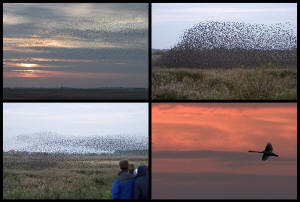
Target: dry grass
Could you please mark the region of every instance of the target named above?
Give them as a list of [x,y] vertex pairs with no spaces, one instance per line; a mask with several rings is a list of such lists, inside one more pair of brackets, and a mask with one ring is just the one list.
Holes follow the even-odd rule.
[[267,65],[262,67],[248,69],[250,68],[216,69],[200,69],[178,68],[166,68],[156,67],[152,68],[152,98],[156,100],[170,100],[193,99],[207,99],[211,100],[228,99],[243,99],[266,100],[284,100],[282,99],[292,100],[297,99],[297,68],[275,68],[270,65]]
[[110,191],[113,180],[116,176],[119,170],[118,165],[119,160],[126,158],[137,166],[143,163],[148,165],[148,160],[147,156],[119,156],[97,155],[93,156],[77,155],[32,155],[16,154],[18,155],[3,154],[3,199],[110,199]]

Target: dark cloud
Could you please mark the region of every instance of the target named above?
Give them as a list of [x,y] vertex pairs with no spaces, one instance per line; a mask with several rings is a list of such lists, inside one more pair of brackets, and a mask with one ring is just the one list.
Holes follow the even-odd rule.
[[134,3],[118,4],[114,3],[115,4],[103,4],[100,6],[105,6],[109,7],[114,10],[126,10],[130,12],[134,12],[142,15],[148,15],[148,6],[147,4],[139,3]]
[[45,39],[50,38],[60,38],[64,37],[70,40],[84,41],[89,42],[93,40],[105,41],[107,43],[117,43],[129,46],[135,44],[139,46],[134,48],[145,50],[144,45],[148,38],[148,29],[131,29],[127,28],[120,31],[104,30],[94,30],[90,29],[82,30],[75,27],[71,28],[66,28],[46,29],[37,25],[36,23],[22,23],[18,24],[3,24],[3,36],[11,38],[24,38],[31,37],[34,32],[39,38]]
[[43,33],[43,35],[47,34],[50,35],[61,36],[76,37],[77,40],[86,40],[88,41],[100,39],[106,42],[120,43],[127,44],[136,44],[144,42],[148,35],[148,30],[146,29],[131,29],[127,28],[120,31],[102,30],[92,30],[90,29],[82,30],[74,28],[63,28],[65,29],[60,28],[55,30],[51,30]]
[[[103,60],[111,62],[129,61],[132,62],[141,61],[145,61],[148,57],[148,50],[127,49],[119,48],[104,48],[100,49],[92,48],[65,48],[43,47],[32,47],[33,50],[41,51],[40,53],[22,52],[9,51],[4,51],[3,57],[8,58],[17,58],[36,57],[56,59],[73,59],[96,60]],[[148,66],[148,62],[143,64]],[[23,51],[26,51],[25,47]],[[46,50],[49,53],[45,53]]]
[[222,173],[152,173],[152,198],[155,199],[296,199],[297,195],[297,176],[288,176],[266,175],[244,174]]
[[[38,32],[40,29],[36,24],[30,22],[26,23],[28,22],[24,23],[18,24],[3,24],[3,37],[8,37],[12,38],[19,37],[25,37],[30,35],[34,32]],[[21,32],[19,31],[22,30]]]
[[[46,8],[40,4],[12,4],[8,6],[4,6],[5,13],[25,18],[29,22],[14,24],[3,24],[3,37],[30,37],[32,33],[39,34],[39,38],[44,38],[64,36],[75,37],[89,40],[102,39],[108,42],[127,42],[133,43],[137,41],[139,42],[147,40],[148,30],[134,27],[134,21],[123,24],[123,28],[119,31],[113,31],[111,26],[109,24],[112,20],[114,16],[107,16],[107,18],[96,19],[94,15],[82,17],[70,16],[66,15],[62,12],[57,11],[54,4],[50,8]],[[99,8],[99,14],[102,10],[111,9],[111,11],[116,11],[120,14],[132,13],[137,13],[137,16],[147,17],[147,10],[148,12],[147,4],[132,4],[132,6],[125,4],[107,4],[93,4],[93,10]],[[83,24],[90,28],[82,29],[77,28]],[[45,27],[47,21],[48,22],[52,23],[51,27]],[[57,25],[61,23],[68,25],[63,28]],[[65,6],[67,7],[73,4],[59,4],[58,6]]]
[[43,19],[50,19],[55,17],[56,20],[65,20],[65,17],[62,15],[58,15],[58,13],[54,10],[40,6],[44,4],[33,4],[35,3],[29,4],[19,4],[7,3],[3,5],[3,8],[6,13],[13,14],[13,15],[25,17],[31,20],[37,21],[41,21]]
[[[37,22],[40,21],[52,19],[55,20],[61,20],[66,21],[70,16],[56,8],[64,8],[77,4],[67,3],[50,4],[40,3],[26,3],[20,4],[6,3],[3,7],[5,12],[18,16],[22,16]],[[110,11],[109,15],[117,11],[116,15],[120,14],[125,15],[129,13],[131,16],[135,16],[148,17],[148,4],[144,3],[110,3],[112,4],[106,3],[94,3],[91,8],[91,11],[99,11],[100,16],[103,10],[105,12]],[[84,16],[87,18],[90,16]]]

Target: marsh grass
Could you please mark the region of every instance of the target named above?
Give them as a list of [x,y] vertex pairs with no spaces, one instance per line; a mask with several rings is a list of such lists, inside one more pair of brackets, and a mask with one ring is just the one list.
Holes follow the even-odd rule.
[[252,68],[246,68],[242,67],[229,69],[212,69],[178,68],[172,68],[152,67],[152,98],[156,100],[161,100],[200,99],[216,99],[233,99],[274,100],[278,100],[285,99],[290,100],[297,99],[297,68],[274,68],[271,63],[269,63],[260,67]]
[[119,160],[126,158],[137,166],[142,163],[148,165],[148,161],[147,156],[124,156],[120,155],[116,156],[97,155],[93,156],[79,155],[19,155],[3,154],[3,199],[111,199],[110,191],[113,180],[119,171],[118,164]]

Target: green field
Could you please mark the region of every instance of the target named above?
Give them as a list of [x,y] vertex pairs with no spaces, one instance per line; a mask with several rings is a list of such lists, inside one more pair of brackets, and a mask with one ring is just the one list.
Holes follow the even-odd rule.
[[260,67],[252,68],[241,68],[223,69],[219,68],[211,69],[185,68],[174,68],[152,67],[152,99],[159,100],[176,100],[207,99],[212,100],[237,99],[241,100],[245,99],[262,100],[297,100],[297,67],[279,68],[274,68],[271,64]]
[[148,156],[136,155],[75,155],[35,154],[28,155],[24,154],[16,153],[15,154],[3,153],[3,199],[110,199],[110,192],[113,181],[119,171],[118,162],[122,159],[128,159],[130,163],[133,163],[137,166],[143,163],[148,166]]

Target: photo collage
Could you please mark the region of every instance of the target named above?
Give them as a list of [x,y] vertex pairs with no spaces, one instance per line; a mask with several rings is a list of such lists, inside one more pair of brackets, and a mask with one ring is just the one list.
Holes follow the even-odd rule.
[[237,199],[241,200],[256,199],[298,199],[297,175],[297,1],[286,3],[216,3],[198,2],[192,3],[134,2],[92,2],[68,3],[56,2],[3,3],[3,145],[3,200],[19,199],[118,200],[174,200]]

